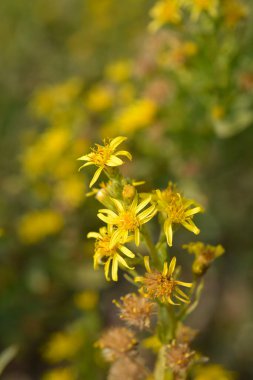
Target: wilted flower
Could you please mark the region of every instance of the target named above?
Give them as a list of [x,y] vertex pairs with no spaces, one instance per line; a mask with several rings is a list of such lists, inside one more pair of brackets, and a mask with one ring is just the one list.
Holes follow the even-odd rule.
[[149,196],[138,204],[138,197],[137,193],[131,204],[128,206],[116,199],[112,199],[114,203],[117,213],[111,210],[107,209],[103,209],[99,210],[98,217],[103,221],[108,224],[116,227],[116,230],[113,232],[111,240],[110,247],[112,247],[119,241],[126,241],[130,233],[134,233],[135,240],[135,244],[139,247],[140,239],[140,226],[148,222],[153,218],[156,213],[156,209],[155,205],[152,205],[140,213],[148,204],[151,200],[151,196]]
[[99,264],[105,265],[104,266],[105,277],[109,282],[110,278],[109,273],[111,266],[112,278],[113,282],[118,280],[118,268],[119,264],[129,269],[135,269],[130,267],[122,256],[122,254],[130,258],[134,258],[135,254],[126,247],[124,245],[125,243],[130,241],[131,237],[127,238],[124,240],[121,238],[113,243],[113,245],[111,244],[113,233],[112,226],[100,228],[99,232],[91,232],[87,234],[88,238],[95,238],[96,240],[95,246],[94,263],[94,269],[97,269]]
[[151,299],[158,300],[163,303],[169,303],[173,305],[179,305],[172,300],[172,297],[174,297],[181,301],[185,303],[189,303],[189,298],[178,286],[182,286],[190,288],[192,285],[192,283],[188,283],[177,280],[173,278],[173,274],[176,266],[176,260],[175,256],[171,261],[169,267],[167,262],[164,263],[163,270],[161,273],[156,270],[151,270],[149,263],[149,257],[145,255],[144,261],[147,272],[143,277],[136,277],[135,280],[137,282],[141,282],[142,286],[141,290],[145,296]]
[[183,248],[187,250],[190,254],[194,254],[195,255],[195,259],[193,263],[192,268],[193,272],[198,275],[202,275],[208,268],[214,260],[222,255],[225,251],[222,245],[213,246],[211,245],[205,245],[204,243],[200,242],[194,242],[187,244],[183,245]]
[[104,146],[95,143],[95,148],[92,148],[92,152],[77,159],[83,161],[88,161],[78,169],[80,170],[84,167],[91,165],[94,165],[98,167],[90,183],[90,187],[92,187],[98,179],[102,171],[108,167],[116,167],[122,165],[124,162],[117,156],[125,156],[131,160],[132,158],[131,154],[126,151],[119,151],[115,152],[116,148],[124,141],[128,138],[122,137],[120,136],[108,141],[104,140]]
[[147,378],[148,372],[144,365],[140,359],[135,357],[134,357],[123,356],[113,363],[110,369],[108,377],[108,380],[146,380]]
[[110,362],[114,361],[119,358],[130,352],[134,348],[137,343],[134,333],[130,330],[124,327],[112,327],[102,334],[101,338],[97,341],[95,345],[101,349],[106,360]]
[[142,296],[132,293],[120,298],[121,302],[114,301],[115,305],[120,309],[120,318],[125,321],[131,326],[136,327],[141,330],[150,328],[152,314],[154,314],[155,310],[155,304]]
[[195,351],[191,351],[187,343],[180,343],[174,340],[170,345],[166,346],[166,363],[178,380],[182,380],[186,379],[186,374],[189,368],[193,363],[195,355],[196,355]]
[[180,323],[177,329],[176,334],[176,341],[180,343],[189,343],[195,338],[197,334],[197,330],[193,329],[188,326],[181,323]]
[[181,224],[187,229],[197,235],[200,231],[192,220],[194,215],[198,213],[204,211],[195,201],[184,198],[178,191],[177,193],[176,187],[170,183],[165,191],[156,190],[158,209],[160,211],[165,215],[164,230],[167,240],[168,245],[172,247],[173,239],[173,224]]

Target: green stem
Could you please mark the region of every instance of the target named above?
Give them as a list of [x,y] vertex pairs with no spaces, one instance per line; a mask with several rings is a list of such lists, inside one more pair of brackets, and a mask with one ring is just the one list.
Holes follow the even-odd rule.
[[162,346],[158,354],[158,357],[157,362],[155,368],[154,375],[154,379],[157,380],[164,380],[165,374],[165,368],[166,370],[165,361],[165,346]]
[[150,254],[151,257],[155,266],[158,264],[158,253],[156,248],[151,238],[150,234],[148,230],[145,226],[143,226],[142,231],[142,235],[146,244],[147,248],[148,247]]

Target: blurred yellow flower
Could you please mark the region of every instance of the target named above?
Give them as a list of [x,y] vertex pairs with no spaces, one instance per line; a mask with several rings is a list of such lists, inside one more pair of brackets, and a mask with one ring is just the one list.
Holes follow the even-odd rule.
[[196,374],[194,378],[194,380],[232,380],[236,379],[234,373],[226,370],[219,365],[211,364],[212,365],[207,365],[199,368],[196,372]]
[[153,19],[149,25],[149,27],[150,31],[154,32],[161,28],[161,27],[167,23],[177,24],[181,21],[180,2],[179,0],[162,0],[157,2],[151,10],[150,13],[151,18]]
[[179,305],[173,301],[172,297],[174,297],[182,302],[187,303],[189,302],[189,297],[178,287],[181,286],[188,287],[188,288],[192,287],[192,283],[188,283],[177,280],[173,278],[173,274],[175,270],[176,266],[176,257],[173,257],[168,268],[168,262],[164,263],[162,272],[158,272],[157,270],[151,270],[149,262],[149,256],[144,256],[144,262],[147,273],[142,277],[135,277],[135,282],[139,282],[142,283],[142,287],[140,291],[147,297],[154,300],[158,300],[163,303],[169,303],[173,305]]
[[225,111],[225,110],[223,106],[219,105],[215,105],[212,109],[211,111],[211,115],[214,120],[218,120],[222,119],[223,115],[224,117]]
[[50,128],[45,132],[36,140],[34,144],[29,147],[24,153],[22,159],[23,168],[27,176],[33,178],[46,172],[51,170],[54,165],[54,161],[58,159],[65,151],[69,144],[71,140],[71,130],[64,128]]
[[234,0],[223,0],[222,3],[222,8],[226,25],[232,28],[236,26],[240,21],[246,18],[249,12],[248,8],[246,6],[242,1]]
[[190,254],[194,254],[195,255],[195,259],[193,263],[192,269],[195,274],[200,275],[204,273],[215,259],[219,257],[225,252],[224,248],[220,245],[215,246],[209,245],[207,245],[201,242],[194,242],[187,244],[183,245],[183,249],[186,249]]
[[134,102],[128,106],[122,109],[115,118],[114,123],[117,128],[122,132],[127,132],[125,133],[133,132],[141,128],[148,126],[153,120],[157,110],[157,106],[152,100],[148,99],[139,99]]
[[182,4],[189,8],[193,19],[196,20],[198,19],[202,12],[208,12],[210,16],[214,17],[217,15],[219,3],[219,0],[182,0]]
[[82,86],[82,81],[78,78],[72,78],[64,83],[48,86],[38,90],[34,95],[32,100],[31,105],[32,110],[36,116],[41,117],[48,117],[58,111],[59,107],[60,108],[66,107],[70,103],[78,96],[81,90]]
[[77,207],[83,202],[84,198],[85,186],[83,182],[79,177],[73,176],[74,177],[67,178],[61,181],[56,184],[55,193],[55,197],[57,201],[68,207],[74,208]]
[[112,90],[108,86],[104,85],[100,84],[102,85],[97,85],[91,88],[86,99],[85,104],[90,111],[97,112],[103,111],[109,108],[113,105],[114,97]]
[[60,369],[55,369],[48,372],[42,377],[42,380],[76,380],[76,377],[73,370],[69,368],[58,368]]
[[156,190],[156,197],[158,206],[158,210],[164,214],[165,219],[164,226],[164,230],[167,240],[168,245],[172,247],[173,239],[173,224],[180,224],[190,231],[197,235],[200,231],[192,220],[194,215],[198,213],[204,211],[195,201],[184,198],[177,190],[173,184],[169,183],[168,187],[164,191]]
[[72,332],[59,332],[52,335],[50,339],[45,346],[43,351],[43,355],[46,360],[51,363],[55,363],[59,362],[63,360],[72,358],[78,351],[83,343],[83,339],[80,335],[80,331],[76,331]]
[[62,228],[63,224],[63,217],[58,213],[52,210],[41,210],[39,211],[34,211],[30,213],[25,214],[20,220],[18,226],[18,234],[22,242],[28,244],[32,244],[37,242],[41,240],[50,235],[57,233]]
[[104,269],[106,280],[110,281],[109,271],[111,267],[112,277],[112,281],[118,281],[118,268],[119,264],[128,269],[133,270],[134,268],[130,267],[122,256],[123,255],[129,258],[134,258],[135,254],[123,245],[132,239],[127,237],[120,237],[117,241],[113,240],[113,230],[111,226],[100,228],[99,232],[91,232],[87,234],[88,238],[95,238],[96,240],[95,246],[94,263],[94,269],[97,269],[99,265],[104,265]]
[[103,170],[109,167],[116,167],[122,165],[124,162],[117,156],[126,156],[129,160],[133,159],[130,153],[126,151],[119,151],[115,152],[116,148],[123,142],[128,138],[120,136],[113,139],[109,139],[107,143],[104,139],[104,146],[95,143],[95,148],[91,148],[92,152],[77,159],[83,161],[88,161],[78,169],[79,170],[87,166],[94,165],[98,167],[91,181],[89,186],[92,187],[98,179]]
[[85,310],[90,310],[94,309],[98,302],[98,293],[94,291],[90,290],[85,290],[87,291],[84,291],[75,295],[74,300],[75,305],[80,309]]
[[132,70],[132,65],[131,61],[127,60],[123,61],[118,61],[107,66],[105,71],[105,75],[110,81],[118,83],[125,81],[131,76]]
[[98,216],[101,220],[110,225],[116,227],[116,230],[112,234],[110,246],[114,246],[117,242],[122,240],[126,241],[130,233],[134,233],[135,242],[136,246],[139,246],[140,240],[140,229],[142,225],[148,222],[153,218],[156,213],[156,206],[152,205],[147,208],[141,212],[151,201],[151,196],[149,196],[138,204],[138,197],[137,193],[131,204],[128,206],[116,199],[112,199],[112,200],[117,211],[115,212],[109,209],[103,209],[99,210]]

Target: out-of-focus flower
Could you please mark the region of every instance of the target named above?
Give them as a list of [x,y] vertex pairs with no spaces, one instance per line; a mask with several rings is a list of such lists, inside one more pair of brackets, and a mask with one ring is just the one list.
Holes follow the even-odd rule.
[[114,97],[113,92],[111,88],[105,85],[95,85],[89,92],[85,103],[88,109],[94,112],[98,112],[103,111],[111,107],[113,103]]
[[122,132],[127,132],[125,133],[133,132],[141,128],[148,126],[154,119],[157,109],[157,105],[150,99],[139,99],[134,102],[125,108],[122,109],[116,116],[114,123],[116,127]]
[[60,332],[53,335],[45,347],[43,353],[43,355],[47,361],[52,363],[56,363],[63,360],[72,358],[76,354],[80,348],[83,342],[83,338],[81,337],[79,332]]
[[40,175],[52,169],[59,158],[65,151],[71,139],[71,131],[66,128],[56,127],[58,128],[50,128],[39,137],[34,144],[30,146],[24,154],[22,158],[22,162],[25,173],[29,178],[35,178]]
[[171,261],[169,267],[167,262],[164,263],[163,270],[162,272],[155,270],[152,271],[149,264],[149,257],[145,255],[144,261],[147,272],[143,277],[136,277],[134,281],[142,283],[141,292],[147,297],[154,300],[158,300],[163,303],[169,303],[173,305],[179,305],[172,300],[172,297],[174,297],[182,302],[187,303],[189,302],[189,297],[178,287],[181,286],[188,287],[188,288],[192,287],[192,283],[188,283],[176,280],[173,276],[175,270],[176,264],[176,258],[174,257]]
[[168,245],[172,247],[173,239],[173,224],[180,224],[190,231],[197,235],[200,231],[192,220],[194,215],[198,213],[204,211],[195,201],[184,198],[177,190],[173,184],[169,183],[168,187],[163,191],[157,190],[156,192],[158,211],[164,214],[165,218],[164,226],[164,230],[167,240]]
[[48,236],[59,232],[63,225],[63,217],[58,213],[52,210],[42,210],[40,211],[36,211],[26,214],[20,219],[18,227],[18,233],[20,238],[24,243],[28,244],[32,244],[37,242],[43,239]]
[[125,81],[129,79],[131,75],[132,71],[132,63],[128,60],[123,61],[122,59],[122,61],[118,61],[107,66],[105,72],[105,74],[106,78],[113,82],[120,83]]
[[211,111],[211,115],[214,120],[218,120],[222,119],[225,113],[225,110],[223,106],[219,105],[215,105],[212,109]]
[[150,31],[154,32],[158,30],[167,23],[178,24],[181,20],[180,0],[162,0],[157,2],[151,10],[150,13],[152,20],[149,26]]
[[193,329],[188,326],[184,325],[185,324],[180,323],[177,329],[176,334],[176,341],[180,343],[189,343],[195,338],[197,334],[197,330]]
[[136,246],[139,246],[140,240],[140,227],[144,224],[148,222],[153,218],[156,213],[156,206],[152,205],[143,211],[141,212],[151,201],[151,196],[146,197],[145,199],[138,204],[138,195],[136,195],[133,200],[131,204],[127,206],[116,199],[112,199],[116,208],[117,213],[111,210],[107,209],[103,209],[99,210],[98,217],[103,221],[108,224],[116,227],[116,230],[113,232],[111,240],[111,246],[115,245],[120,240],[126,241],[130,233],[134,233],[135,242]]
[[132,270],[133,268],[128,265],[126,261],[122,256],[123,255],[129,258],[134,258],[135,254],[127,248],[124,244],[131,240],[131,238],[126,237],[126,239],[121,238],[111,244],[112,240],[113,232],[112,226],[100,228],[99,232],[91,232],[87,234],[88,238],[95,238],[96,240],[95,246],[94,263],[94,269],[97,269],[99,265],[104,265],[104,269],[106,280],[110,281],[109,273],[111,268],[113,282],[114,281],[118,281],[118,268],[119,264],[126,268]]
[[149,301],[148,299],[134,293],[132,293],[120,298],[120,302],[114,301],[115,305],[120,309],[120,318],[125,321],[131,326],[135,327],[141,330],[150,328],[151,320],[152,315],[155,313],[155,304]]
[[195,373],[194,380],[234,380],[236,375],[232,372],[226,370],[221,366],[220,365],[212,364],[213,365],[208,365],[199,367],[196,371]]
[[84,195],[85,187],[83,182],[79,177],[75,176],[72,177],[58,182],[55,191],[55,197],[57,201],[58,202],[62,203],[64,206],[72,208],[78,207],[82,202],[84,198],[83,195]]
[[221,3],[222,7],[222,11],[224,16],[225,22],[227,26],[232,28],[236,26],[239,22],[247,17],[249,12],[247,7],[246,6],[242,1],[234,0],[223,0]]
[[208,13],[211,17],[215,17],[216,16],[218,12],[219,0],[181,0],[182,5],[183,5],[189,8],[193,19],[196,20],[198,19],[200,15],[204,12]]
[[187,343],[180,343],[176,341],[173,341],[172,343],[166,346],[166,351],[165,355],[166,361],[167,366],[170,368],[174,375],[176,375],[178,379],[184,379],[186,378],[186,374],[191,365],[193,364],[195,355],[196,355],[195,351],[191,351]]
[[103,170],[109,167],[116,167],[122,165],[124,162],[117,156],[126,156],[129,160],[133,159],[130,153],[126,151],[119,151],[115,152],[116,148],[124,141],[128,138],[120,136],[108,141],[104,140],[104,146],[97,144],[96,143],[95,148],[91,148],[92,152],[77,159],[83,161],[88,161],[78,169],[79,170],[87,166],[94,165],[98,167],[90,183],[90,187],[92,187],[98,179],[100,175]]
[[81,90],[82,86],[82,81],[78,78],[70,78],[67,82],[45,87],[38,90],[35,94],[32,101],[31,106],[33,112],[39,117],[50,118],[60,111],[58,109],[63,109],[71,103],[79,94]]
[[207,245],[201,242],[193,242],[182,246],[184,247],[183,248],[187,250],[190,254],[194,254],[195,255],[195,259],[192,266],[192,269],[195,274],[200,275],[204,274],[205,272],[214,260],[222,255],[225,251],[222,245],[213,246],[211,245]]
[[115,361],[112,365],[109,372],[108,376],[108,380],[142,380],[147,379],[148,371],[145,367],[143,363],[139,358],[135,356],[135,357],[122,356],[122,357]]
[[59,369],[55,369],[48,372],[42,377],[42,380],[76,380],[76,376],[74,370],[73,370],[70,368],[57,368]]
[[132,350],[133,350],[137,342],[134,333],[130,330],[124,327],[112,327],[103,333],[100,339],[96,342],[95,346],[103,350],[102,351],[106,361],[112,362],[121,357]]
[[94,291],[90,290],[85,290],[87,291],[84,291],[75,295],[74,300],[75,305],[80,309],[85,310],[90,310],[94,309],[98,302],[98,293]]

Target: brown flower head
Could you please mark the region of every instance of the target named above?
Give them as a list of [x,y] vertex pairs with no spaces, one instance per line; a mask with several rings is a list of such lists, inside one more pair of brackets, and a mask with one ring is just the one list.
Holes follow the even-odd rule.
[[108,377],[108,380],[143,380],[147,378],[148,374],[148,372],[141,360],[137,358],[130,358],[127,356],[123,356],[113,363],[110,369]]
[[176,339],[178,343],[190,343],[196,336],[198,332],[197,331],[197,330],[191,328],[181,323],[178,327],[176,333]]
[[146,297],[151,299],[158,300],[163,303],[169,303],[173,305],[179,305],[172,300],[172,297],[174,297],[182,302],[187,303],[189,302],[189,298],[178,286],[182,286],[190,288],[192,284],[176,280],[173,276],[174,271],[176,266],[176,259],[174,256],[170,263],[168,268],[168,262],[165,262],[164,264],[162,273],[156,270],[151,270],[149,263],[149,257],[145,255],[144,261],[147,272],[143,277],[136,277],[134,282],[141,282],[142,284],[141,291]]
[[137,342],[134,333],[130,330],[124,327],[113,327],[106,331],[96,343],[95,345],[101,349],[102,349],[103,354],[106,361],[112,362],[121,357],[125,354],[129,352],[133,349]]
[[172,370],[173,374],[175,374],[176,378],[182,380],[186,378],[186,373],[189,368],[193,363],[196,354],[195,351],[191,351],[187,343],[180,343],[174,340],[171,344],[166,347],[166,363],[168,367]]
[[156,305],[152,302],[142,296],[138,295],[134,293],[132,293],[120,298],[121,302],[114,301],[115,305],[120,309],[120,318],[126,321],[129,325],[137,328],[141,330],[148,329],[150,328],[152,314],[154,314]]

